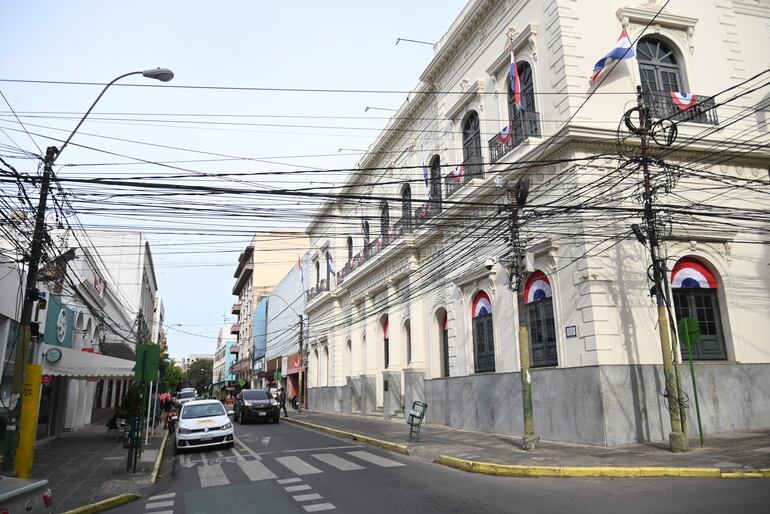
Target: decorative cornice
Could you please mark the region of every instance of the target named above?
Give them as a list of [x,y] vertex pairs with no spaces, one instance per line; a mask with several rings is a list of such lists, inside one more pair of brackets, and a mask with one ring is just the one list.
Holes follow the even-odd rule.
[[448,110],[446,114],[446,119],[454,119],[461,111],[465,109],[466,105],[478,97],[479,91],[483,91],[485,83],[481,80],[477,80],[468,85],[465,91]]
[[539,26],[535,24],[527,24],[520,32],[512,27],[505,32],[508,37],[501,53],[486,70],[486,74],[493,77],[497,75],[504,66],[510,63],[510,50],[511,46],[510,41],[513,40],[513,46],[515,54],[520,54],[525,47],[527,51],[532,56],[534,60],[537,60],[537,52],[536,41],[539,31]]

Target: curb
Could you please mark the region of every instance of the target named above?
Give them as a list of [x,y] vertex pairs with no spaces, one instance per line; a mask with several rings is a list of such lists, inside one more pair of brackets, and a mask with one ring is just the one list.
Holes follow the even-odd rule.
[[405,455],[409,455],[407,446],[362,435],[344,431],[304,421],[288,418],[283,418],[284,421],[308,428],[345,438],[364,443],[377,447]]
[[81,507],[67,511],[61,514],[89,514],[101,512],[133,501],[139,498],[139,496],[131,493],[123,494]]
[[639,477],[687,477],[722,478],[770,478],[770,469],[764,469],[753,472],[723,472],[718,468],[674,467],[572,467],[511,465],[472,461],[445,455],[441,455],[432,462],[468,472],[501,476],[524,477],[610,477],[618,478]]
[[166,431],[159,450],[158,456],[155,463],[151,476],[150,483],[154,485],[157,481],[158,475],[163,458],[163,456],[169,433],[170,432]]

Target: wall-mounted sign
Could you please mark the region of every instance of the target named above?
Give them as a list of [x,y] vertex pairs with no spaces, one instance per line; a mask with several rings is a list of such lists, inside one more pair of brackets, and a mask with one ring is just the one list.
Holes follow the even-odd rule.
[[62,356],[62,351],[57,348],[49,348],[44,355],[47,361],[51,363],[58,362]]
[[569,326],[565,327],[566,337],[568,338],[572,338],[577,337],[577,330],[576,326],[572,325],[573,326]]
[[47,385],[51,384],[53,380],[53,376],[47,374],[43,374],[41,378],[41,382],[43,385]]

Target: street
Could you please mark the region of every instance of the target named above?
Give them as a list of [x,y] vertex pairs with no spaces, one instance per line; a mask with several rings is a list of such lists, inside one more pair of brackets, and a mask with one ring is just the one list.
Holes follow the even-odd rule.
[[765,513],[770,502],[770,480],[666,479],[576,479],[506,478],[467,473],[323,434],[283,422],[279,424],[236,425],[236,444],[234,449],[180,454],[176,458],[174,476],[162,478],[151,496],[111,511],[120,514],[209,514],[225,512],[259,512],[282,513],[335,511],[343,513],[444,512],[472,513],[493,512],[519,513],[588,512],[660,513],[707,512]]

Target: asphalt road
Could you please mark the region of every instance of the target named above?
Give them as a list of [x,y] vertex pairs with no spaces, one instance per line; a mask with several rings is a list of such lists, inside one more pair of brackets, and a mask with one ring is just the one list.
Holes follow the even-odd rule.
[[236,444],[233,450],[210,450],[206,452],[184,453],[176,458],[174,476],[162,480],[150,497],[110,511],[121,514],[203,514],[264,512],[272,514],[316,512],[351,513],[516,513],[684,513],[770,513],[770,479],[580,479],[508,478],[471,474],[326,435],[287,423],[236,425]]

